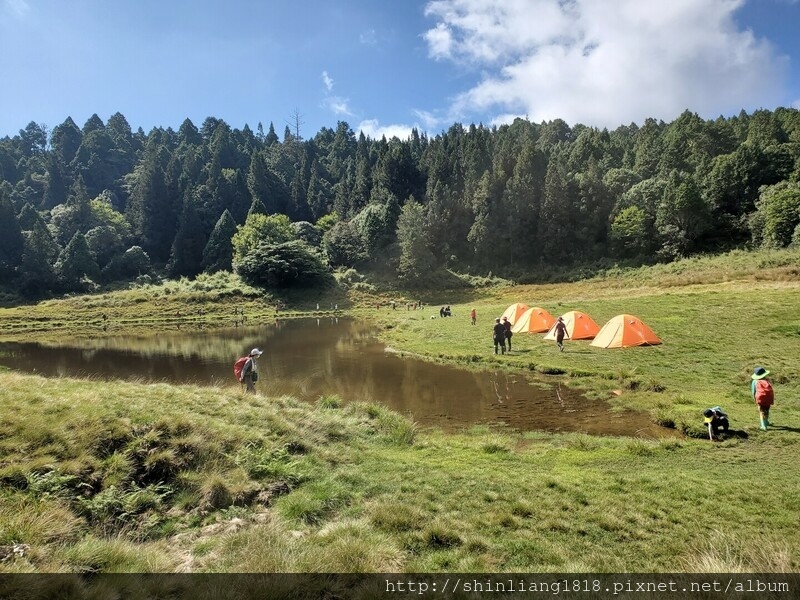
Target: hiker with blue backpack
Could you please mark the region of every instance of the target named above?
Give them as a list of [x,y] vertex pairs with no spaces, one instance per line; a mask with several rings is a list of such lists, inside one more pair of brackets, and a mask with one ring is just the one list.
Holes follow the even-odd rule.
[[760,366],[755,368],[753,375],[751,377],[751,392],[754,400],[759,407],[760,417],[760,429],[766,431],[769,425],[769,416],[770,408],[774,403],[774,391],[770,381],[766,378],[771,372]]
[[258,380],[258,371],[256,359],[264,353],[257,348],[253,348],[247,357],[243,357],[237,360],[234,365],[234,374],[241,384],[246,385],[246,391],[250,393],[256,393],[255,384]]

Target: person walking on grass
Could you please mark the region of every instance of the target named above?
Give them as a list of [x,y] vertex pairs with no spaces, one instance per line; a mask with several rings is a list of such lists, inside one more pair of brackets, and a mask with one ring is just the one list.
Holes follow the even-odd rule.
[[569,335],[567,332],[567,327],[562,317],[559,317],[555,325],[556,340],[559,350],[563,352],[564,348],[563,341],[565,336],[569,339]]
[[256,360],[259,357],[264,353],[257,348],[254,348],[250,353],[247,360],[244,365],[241,372],[240,382],[246,385],[246,391],[255,394],[255,384],[258,380],[258,370]]
[[774,403],[774,391],[771,382],[766,378],[771,372],[760,366],[755,368],[753,375],[751,377],[751,392],[754,400],[759,407],[760,419],[760,429],[766,431],[770,425],[769,420],[770,408]]
[[503,354],[505,354],[505,328],[501,321],[499,317],[495,319],[493,330],[494,353],[498,355],[498,346]]
[[512,329],[512,325],[509,321],[504,315],[502,324],[503,324],[505,331],[505,337],[508,351],[511,352],[511,339],[513,334],[511,330]]
[[471,319],[471,323],[473,326],[476,325],[476,318],[477,320],[476,310],[474,307],[471,311],[470,315]]

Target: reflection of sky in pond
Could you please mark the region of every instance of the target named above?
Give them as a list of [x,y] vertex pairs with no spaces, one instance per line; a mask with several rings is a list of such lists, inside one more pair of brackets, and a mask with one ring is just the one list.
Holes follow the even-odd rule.
[[256,346],[265,352],[258,362],[261,376],[258,387],[261,392],[271,396],[290,395],[312,402],[323,395],[337,394],[346,401],[359,400],[383,404],[414,419],[422,426],[463,427],[478,423],[497,423],[523,430],[578,431],[594,434],[631,435],[639,431],[662,435],[644,413],[610,412],[607,403],[587,400],[565,387],[550,388],[531,385],[523,375],[494,371],[473,371],[385,353],[383,345],[376,341],[370,324],[344,319],[324,318],[280,321],[277,325],[188,333],[168,331],[152,337],[102,337],[72,345],[43,345],[28,343],[0,344],[0,365],[48,376],[81,376],[237,386],[232,373],[233,362]]

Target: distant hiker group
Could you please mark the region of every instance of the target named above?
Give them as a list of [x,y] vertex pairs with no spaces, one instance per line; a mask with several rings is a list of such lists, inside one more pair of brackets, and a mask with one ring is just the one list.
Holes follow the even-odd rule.
[[[545,309],[538,307],[530,307],[519,301],[508,306],[501,317],[495,318],[492,330],[494,354],[505,354],[507,349],[511,353],[511,336],[515,333],[546,333],[543,339],[555,341],[559,352],[565,351],[565,340],[591,340],[590,345],[601,348],[619,348],[641,346],[654,346],[662,343],[656,334],[638,317],[628,314],[621,314],[609,319],[601,328],[588,314],[575,310],[567,312],[555,318]],[[766,368],[758,366],[751,375],[750,388],[751,395],[759,410],[760,430],[767,431],[770,425],[770,410],[774,403],[774,389],[767,377],[770,373]],[[704,425],[710,440],[718,440],[728,435],[730,431],[739,436],[746,436],[746,432],[730,430],[730,418],[719,405],[703,410]],[[475,325],[475,308],[471,313],[471,323]]]
[[[505,324],[508,332],[505,341],[510,351],[511,335],[515,333],[545,333],[544,339],[555,341],[559,351],[564,352],[564,340],[592,340],[590,345],[603,348],[611,348],[658,345],[662,343],[655,333],[637,317],[627,314],[621,314],[612,318],[601,328],[589,315],[577,310],[567,312],[557,318],[553,317],[547,310],[539,307],[529,307],[523,303],[514,303],[507,308],[495,322]],[[495,345],[495,354],[498,350],[498,344]],[[493,328],[493,338],[497,337]]]

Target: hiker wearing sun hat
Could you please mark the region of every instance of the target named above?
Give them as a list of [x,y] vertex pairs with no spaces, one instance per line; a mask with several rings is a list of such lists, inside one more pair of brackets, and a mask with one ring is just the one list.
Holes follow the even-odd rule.
[[760,416],[760,429],[766,431],[769,425],[769,416],[770,408],[774,403],[774,391],[771,382],[766,378],[771,372],[760,366],[755,368],[753,375],[751,377],[751,392],[754,399],[759,408]]
[[704,411],[704,421],[709,433],[709,439],[712,441],[719,439],[720,430],[727,433],[729,429],[729,420],[727,415],[719,405]]
[[246,384],[246,392],[255,393],[255,384],[258,380],[258,370],[256,362],[256,358],[260,357],[263,353],[259,348],[253,348],[250,353],[242,369],[240,381]]

